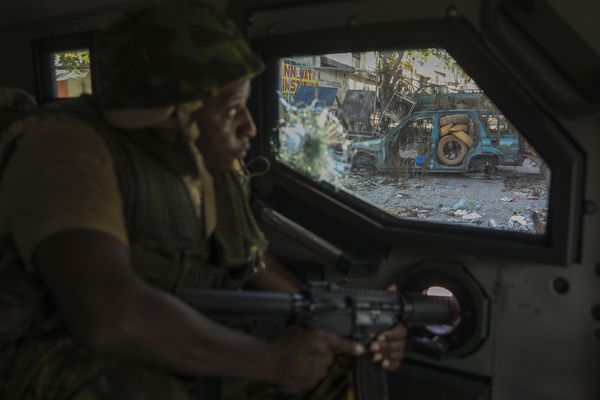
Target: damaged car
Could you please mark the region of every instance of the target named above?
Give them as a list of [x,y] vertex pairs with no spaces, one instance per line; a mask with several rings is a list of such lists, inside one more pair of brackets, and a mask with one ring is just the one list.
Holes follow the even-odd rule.
[[378,138],[353,142],[350,146],[353,167],[373,167],[381,171],[409,171],[458,172],[491,171],[498,165],[515,166],[522,165],[525,158],[523,141],[521,136],[502,114],[495,110],[463,109],[450,110],[420,111],[412,113],[401,121],[397,126]]

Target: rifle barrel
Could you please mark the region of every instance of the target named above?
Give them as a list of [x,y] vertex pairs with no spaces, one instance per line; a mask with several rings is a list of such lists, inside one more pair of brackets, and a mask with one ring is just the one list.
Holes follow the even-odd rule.
[[402,320],[412,326],[416,326],[450,324],[456,321],[460,314],[459,306],[456,300],[452,297],[436,296],[432,296],[417,294],[408,294],[401,296],[404,304]]

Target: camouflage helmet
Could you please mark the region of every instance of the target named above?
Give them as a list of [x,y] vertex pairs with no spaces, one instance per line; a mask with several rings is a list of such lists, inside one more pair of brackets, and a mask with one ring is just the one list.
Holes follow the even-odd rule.
[[100,90],[95,95],[101,107],[108,109],[137,108],[151,108],[198,100],[215,95],[228,83],[254,77],[264,69],[264,64],[252,51],[232,21],[209,6],[188,0],[170,0],[166,3],[152,8],[134,12],[113,24],[99,41],[96,51],[99,61]]

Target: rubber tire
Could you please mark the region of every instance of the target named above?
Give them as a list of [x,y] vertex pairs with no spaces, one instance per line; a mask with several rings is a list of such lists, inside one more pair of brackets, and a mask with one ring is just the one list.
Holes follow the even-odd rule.
[[457,125],[453,125],[450,129],[451,132],[460,131],[467,131],[468,129],[468,124],[455,124]]
[[[467,145],[453,135],[447,135],[440,139],[437,146],[437,154],[438,158],[443,164],[451,166],[459,165],[464,159],[468,151]],[[444,151],[444,146],[453,141],[460,145],[460,151],[458,155],[455,159],[450,159],[445,156]]]
[[450,124],[449,124],[442,126],[440,129],[440,136],[445,136],[450,132],[454,125]]
[[474,140],[470,135],[463,131],[458,131],[456,132],[452,132],[451,134],[457,138],[465,144],[469,149],[473,147],[475,141]]
[[440,126],[444,126],[450,124],[468,124],[469,122],[469,116],[466,114],[451,114],[440,118]]

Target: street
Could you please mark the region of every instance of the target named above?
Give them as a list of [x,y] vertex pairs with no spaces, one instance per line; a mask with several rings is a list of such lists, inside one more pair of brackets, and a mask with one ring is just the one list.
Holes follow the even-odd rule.
[[538,167],[526,160],[522,167],[500,167],[493,175],[481,174],[434,174],[409,176],[405,173],[383,173],[363,168],[353,170],[344,183],[344,187],[362,199],[397,217],[455,224],[473,225],[493,229],[545,234],[548,205],[549,179],[545,179],[540,173]]

